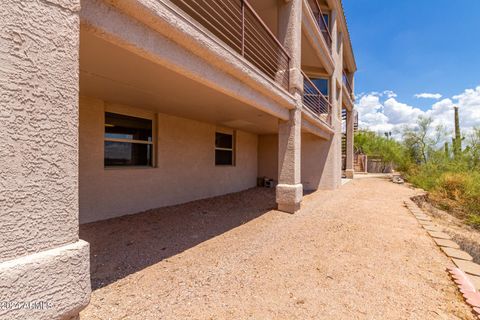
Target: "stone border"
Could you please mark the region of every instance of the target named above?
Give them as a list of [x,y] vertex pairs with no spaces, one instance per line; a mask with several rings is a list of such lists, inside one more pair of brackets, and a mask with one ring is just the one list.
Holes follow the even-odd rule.
[[474,313],[480,318],[480,290],[480,266],[472,261],[473,259],[467,252],[460,250],[460,246],[455,242],[451,238],[448,234],[444,233],[442,228],[434,223],[431,218],[427,215],[412,201],[405,201],[405,205],[414,216],[422,227],[446,256],[450,258],[457,268],[446,268],[449,274],[459,290],[467,304],[472,307]]

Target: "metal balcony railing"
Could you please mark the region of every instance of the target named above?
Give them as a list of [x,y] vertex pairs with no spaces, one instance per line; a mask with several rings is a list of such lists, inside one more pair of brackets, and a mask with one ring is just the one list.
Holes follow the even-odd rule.
[[332,38],[329,27],[328,23],[325,20],[324,15],[319,4],[317,0],[308,0],[308,2],[313,13],[316,21],[325,40],[330,51],[332,50]]
[[346,87],[348,91],[350,96],[352,97],[353,95],[353,89],[348,79],[347,73],[343,72],[343,83]]
[[354,132],[357,132],[359,128],[359,115],[357,110],[352,111],[354,112],[355,119],[354,120]]
[[275,81],[288,91],[289,87],[289,81],[290,57],[278,40],[254,10],[247,0],[223,0],[219,1],[201,0],[169,0],[174,4],[190,16],[251,63],[271,79]]
[[321,92],[305,73],[302,72],[304,81],[303,105],[307,108],[320,119],[327,123],[327,124],[331,125],[331,117],[332,107],[327,97],[324,96]]

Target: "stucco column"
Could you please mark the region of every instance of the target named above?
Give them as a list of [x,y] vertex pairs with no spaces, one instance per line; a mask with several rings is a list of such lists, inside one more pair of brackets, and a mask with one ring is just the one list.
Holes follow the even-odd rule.
[[276,200],[278,205],[278,209],[286,212],[293,213],[300,209],[300,205],[303,195],[303,187],[301,183],[301,109],[297,109],[290,110],[290,119],[287,121],[279,121],[278,146],[278,171],[279,175],[278,179],[279,183],[276,189]]
[[82,308],[88,304],[90,295],[89,258],[89,248],[86,242],[79,240],[78,233],[78,77],[79,18],[80,0],[25,1],[3,0],[0,9],[0,222],[0,319],[69,319],[76,316]]
[[327,142],[321,144],[320,151],[324,155],[321,160],[324,164],[321,179],[319,185],[319,189],[325,189],[330,190],[335,189],[341,186],[342,168],[342,146],[341,148],[342,132],[341,111],[343,102],[341,89],[335,84],[342,83],[343,58],[343,51],[342,38],[338,31],[337,11],[333,10],[330,15],[331,25],[331,29],[333,44],[332,56],[335,63],[335,68],[331,78],[331,88],[330,101],[332,105],[332,128],[334,132],[331,137]]
[[278,38],[286,50],[290,57],[290,92],[294,95],[296,102],[296,108],[291,110],[288,121],[279,120],[278,139],[278,184],[276,190],[276,200],[278,205],[278,209],[286,212],[293,213],[300,209],[300,205],[303,195],[303,187],[301,183],[301,129],[303,82],[303,77],[301,73],[301,39],[302,7],[302,0],[278,1]]
[[347,111],[346,124],[346,171],[345,171],[347,179],[353,179],[354,175],[354,123],[355,119],[354,110]]
[[303,92],[303,77],[301,73],[301,43],[302,31],[301,27],[302,21],[302,0],[283,0],[278,2],[278,38],[281,44],[283,45],[290,57],[290,92],[293,94],[299,92]]

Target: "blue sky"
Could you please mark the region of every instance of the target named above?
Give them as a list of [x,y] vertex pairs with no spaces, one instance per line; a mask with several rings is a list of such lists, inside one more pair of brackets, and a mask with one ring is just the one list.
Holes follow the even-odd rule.
[[[466,98],[472,112],[477,102],[480,110],[480,88],[478,92],[478,101],[476,88],[480,86],[480,0],[462,0],[458,1],[446,0],[343,0],[358,68],[355,83],[355,90],[357,94],[363,93],[367,95],[374,92],[392,91],[396,94],[379,95],[378,103],[382,106],[376,110],[383,113],[386,100],[392,99],[411,108],[430,113],[436,103],[448,98],[451,103],[459,104],[461,99]],[[434,93],[441,94],[443,98],[429,99],[415,99],[414,95],[421,93]],[[447,110],[447,101],[443,101],[443,108]],[[478,115],[478,125],[480,125],[480,115]],[[476,126],[477,122],[470,124]]]

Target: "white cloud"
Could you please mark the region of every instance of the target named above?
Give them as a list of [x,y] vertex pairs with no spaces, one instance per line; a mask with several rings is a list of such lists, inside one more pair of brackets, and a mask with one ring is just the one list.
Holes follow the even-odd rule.
[[464,135],[472,131],[474,127],[480,127],[480,86],[474,89],[467,89],[462,93],[451,98],[446,98],[434,103],[426,110],[422,110],[399,101],[396,94],[391,91],[384,91],[383,93],[375,92],[360,95],[357,101],[356,107],[359,113],[359,127],[381,133],[386,132],[393,132],[395,137],[400,137],[401,130],[406,126],[414,126],[419,116],[425,116],[433,118],[433,126],[443,125],[450,134],[453,130],[454,126],[454,105],[459,106],[461,128]]
[[440,100],[438,99],[442,98],[442,95],[438,93],[419,93],[421,94],[417,94],[413,95],[417,98],[430,99]]
[[390,98],[384,102],[384,113],[389,119],[392,124],[401,124],[409,122],[413,118],[417,118],[425,113],[421,109],[415,108],[404,103],[399,102],[394,98]]
[[396,98],[397,96],[398,95],[394,92],[390,90],[387,90],[383,92],[383,95],[387,96],[387,98]]

